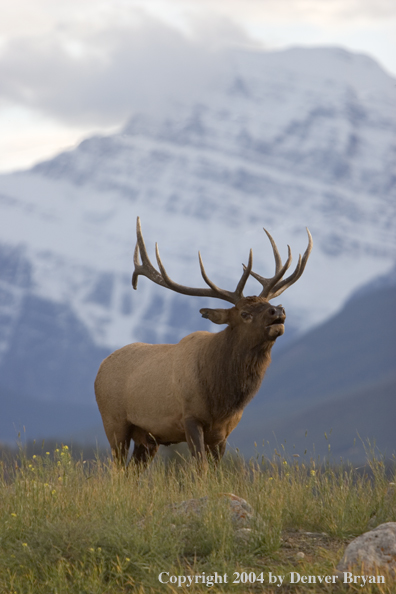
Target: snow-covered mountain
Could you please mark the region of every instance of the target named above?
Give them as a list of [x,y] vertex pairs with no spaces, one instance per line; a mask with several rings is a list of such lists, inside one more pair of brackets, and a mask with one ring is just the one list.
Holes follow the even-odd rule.
[[[172,279],[191,286],[203,286],[196,254],[200,249],[208,274],[218,286],[234,289],[252,246],[254,257],[254,270],[265,276],[273,275],[273,255],[262,226],[272,233],[284,257],[289,243],[295,258],[306,249],[306,225],[314,237],[314,248],[303,277],[280,298],[288,313],[287,333],[304,332],[336,313],[354,290],[380,274],[386,274],[395,262],[395,185],[396,125],[394,114],[396,82],[370,58],[336,48],[294,49],[278,52],[231,52],[225,55],[222,76],[210,81],[193,103],[175,100],[164,105],[161,114],[136,113],[117,135],[88,138],[77,147],[27,171],[0,176],[0,385],[41,398],[92,399],[91,380],[98,362],[108,351],[138,339],[150,342],[176,341],[184,334],[200,328],[216,330],[197,313],[203,300],[176,295],[141,278],[136,294],[130,286],[137,214],[141,217],[146,244],[154,263],[154,243],[158,241],[164,263]],[[257,282],[251,279],[244,294],[257,294]]]

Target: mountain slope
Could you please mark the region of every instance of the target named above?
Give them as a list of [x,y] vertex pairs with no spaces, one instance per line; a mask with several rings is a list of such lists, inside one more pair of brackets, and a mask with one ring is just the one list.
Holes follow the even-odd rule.
[[35,440],[39,444],[43,439],[47,440],[54,439],[57,443],[75,441],[81,444],[94,445],[98,443],[106,446],[107,442],[104,432],[101,426],[101,418],[95,402],[88,404],[65,400],[45,401],[36,400],[11,391],[0,384],[0,398],[2,403],[0,421],[0,443],[15,444],[19,437],[23,440]]
[[[299,453],[302,457],[306,450],[308,457],[314,455],[329,459],[337,463],[340,458],[360,463],[365,461],[367,453],[374,447],[377,455],[382,454],[389,458],[396,452],[396,443],[394,427],[396,412],[395,396],[396,392],[396,373],[391,375],[372,384],[347,391],[341,395],[323,403],[314,404],[302,412],[280,418],[269,425],[266,422],[263,434],[267,454],[271,455],[274,448],[284,444],[288,455]],[[250,442],[245,438],[239,445],[246,455],[253,454],[250,431]]]
[[[245,411],[242,421],[230,438],[247,455],[252,455],[254,451],[253,443],[269,442],[269,450],[287,440],[290,454],[296,452],[301,454],[306,449],[327,455],[327,444],[323,433],[332,431],[333,454],[354,457],[361,461],[364,457],[362,444],[352,448],[354,440],[359,434],[363,440],[375,438],[380,449],[389,453],[396,449],[394,422],[396,415],[396,316],[394,310],[396,299],[396,288],[392,286],[363,291],[350,299],[341,312],[317,328],[307,333],[275,356],[259,393]],[[294,445],[298,449],[290,451]]]

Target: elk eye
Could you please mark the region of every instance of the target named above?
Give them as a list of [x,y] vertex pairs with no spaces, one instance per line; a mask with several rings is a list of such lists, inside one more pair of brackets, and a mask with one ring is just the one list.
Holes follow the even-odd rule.
[[247,312],[243,311],[241,312],[241,316],[244,320],[248,321],[252,320],[253,317],[252,314],[251,314]]

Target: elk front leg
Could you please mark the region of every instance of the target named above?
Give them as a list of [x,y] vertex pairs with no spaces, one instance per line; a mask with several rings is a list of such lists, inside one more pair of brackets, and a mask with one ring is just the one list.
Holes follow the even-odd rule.
[[210,445],[206,446],[207,451],[212,455],[213,459],[216,464],[221,460],[224,455],[226,448],[227,440],[225,437],[224,439],[215,445]]
[[185,431],[187,443],[190,451],[193,456],[198,460],[199,466],[203,467],[207,467],[207,461],[205,449],[204,434],[203,428],[202,424],[198,421],[194,419],[190,418],[185,420]]

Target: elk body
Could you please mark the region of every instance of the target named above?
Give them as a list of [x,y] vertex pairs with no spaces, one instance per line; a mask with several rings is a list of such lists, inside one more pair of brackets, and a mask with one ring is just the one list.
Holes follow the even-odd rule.
[[[136,290],[138,275],[144,275],[157,284],[182,294],[218,298],[234,304],[230,309],[200,309],[202,316],[217,324],[227,324],[226,328],[218,333],[198,331],[186,336],[177,344],[163,344],[155,345],[140,343],[130,344],[114,352],[101,363],[95,382],[95,392],[105,431],[115,458],[122,464],[126,463],[130,442],[134,441],[133,460],[138,463],[148,463],[161,444],[168,445],[186,441],[192,454],[202,463],[206,464],[206,454],[210,453],[216,460],[223,456],[228,436],[240,421],[244,408],[257,392],[271,360],[271,351],[276,339],[284,333],[285,311],[282,306],[268,303],[301,277],[312,248],[312,239],[308,230],[308,246],[303,256],[299,258],[295,271],[287,278],[283,277],[291,262],[291,252],[289,247],[287,260],[283,266],[276,244],[270,234],[266,231],[272,246],[276,266],[275,275],[268,280],[252,271],[252,252],[234,293],[218,288],[207,276],[199,253],[199,259],[202,276],[209,288],[192,288],[177,284],[168,276],[160,258],[157,244],[156,253],[159,271],[155,269],[148,258],[138,217],[137,224],[137,241],[134,257],[135,268],[131,283]],[[264,286],[259,296],[243,297],[243,289],[250,274]]]

